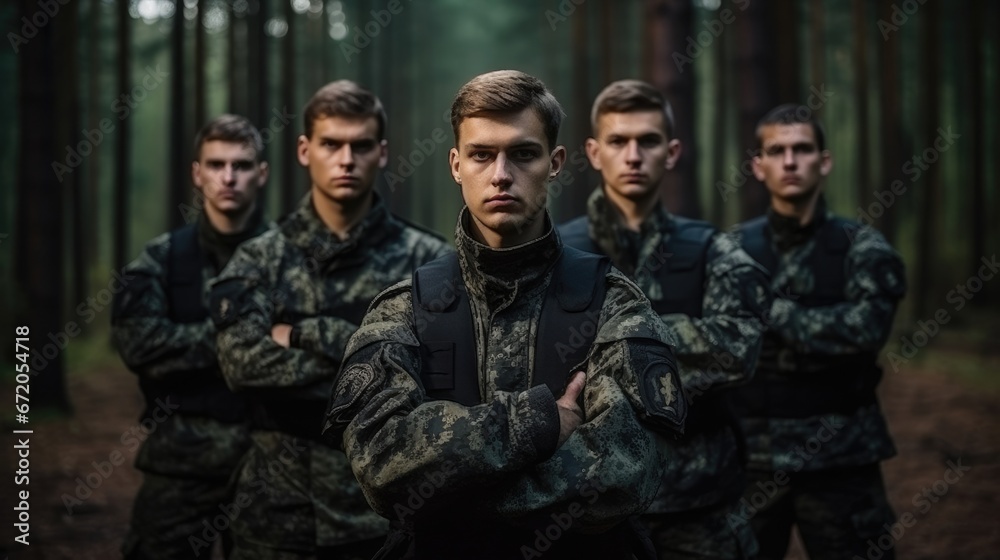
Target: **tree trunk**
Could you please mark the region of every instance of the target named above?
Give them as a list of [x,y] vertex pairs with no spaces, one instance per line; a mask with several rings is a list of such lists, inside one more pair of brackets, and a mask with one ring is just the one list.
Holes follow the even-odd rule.
[[[922,187],[923,193],[917,239],[918,244],[915,286],[916,315],[924,318],[935,283],[933,264],[937,257],[935,246],[940,230],[939,211],[941,207],[940,184],[940,164],[929,164],[923,175]],[[938,3],[930,2],[923,6],[920,22],[921,76],[920,114],[924,117],[924,145],[931,146],[937,134],[940,118],[940,83],[941,52]]]
[[[735,56],[732,61],[735,68],[737,99],[740,147],[745,156],[742,161],[748,159],[757,147],[756,126],[758,120],[776,105],[775,81],[770,43],[771,31],[768,22],[768,10],[759,2],[749,2],[743,14],[738,14],[733,24],[736,32]],[[746,220],[762,214],[769,205],[769,196],[763,184],[750,175],[740,189],[741,219]]]
[[798,8],[800,2],[796,0],[774,0],[771,4],[771,17],[775,25],[781,32],[774,35],[777,70],[776,74],[778,103],[795,103],[800,104],[805,101],[801,98],[801,85],[802,81],[800,35],[799,37],[800,24]]
[[185,146],[186,135],[185,130],[187,93],[185,89],[184,36],[184,21],[182,9],[177,9],[174,14],[170,40],[171,52],[170,110],[171,114],[169,126],[169,151],[167,175],[168,179],[168,216],[167,222],[168,228],[173,229],[183,225],[185,216],[191,215],[182,211],[190,197],[189,176]]
[[[15,318],[17,326],[29,329],[7,334],[27,337],[30,350],[31,391],[33,408],[45,405],[68,411],[69,406],[64,387],[65,369],[64,349],[70,335],[65,330],[62,314],[64,295],[63,288],[63,192],[60,181],[73,181],[73,171],[56,170],[55,163],[64,164],[67,159],[65,144],[57,146],[57,102],[58,70],[68,53],[57,51],[58,23],[40,26],[36,35],[19,51],[19,115],[22,123],[31,123],[19,128],[18,184],[23,186],[19,191],[15,221],[16,280],[25,303]],[[20,0],[20,15],[29,17],[39,8],[33,0]],[[75,19],[70,13],[60,13],[60,18]]]
[[661,185],[661,195],[668,209],[673,212],[687,217],[697,217],[701,215],[695,171],[696,149],[694,138],[694,65],[693,60],[677,58],[676,54],[685,53],[693,30],[693,7],[690,0],[652,0],[649,4],[648,24],[650,28],[651,54],[649,73],[652,83],[665,94],[673,109],[674,119],[673,137],[679,139],[682,145],[681,155],[674,169],[666,174]]
[[[980,258],[986,255],[987,249],[986,244],[988,233],[987,221],[986,164],[985,152],[986,142],[986,127],[977,121],[985,116],[986,106],[986,86],[983,77],[988,71],[984,64],[986,43],[983,34],[983,20],[987,15],[983,0],[975,0],[966,8],[971,40],[967,41],[969,51],[966,58],[969,64],[970,94],[968,109],[972,118],[966,121],[972,123],[971,160],[970,176],[972,191],[971,195],[972,235],[970,266],[970,275],[976,275],[981,265]],[[988,289],[982,296],[990,294]]]
[[[298,108],[304,105],[296,100],[295,41],[297,34],[295,27],[295,14],[289,1],[281,2],[283,6],[283,14],[287,24],[287,32],[282,39],[282,92],[283,106],[291,108]],[[283,152],[280,187],[282,194],[282,213],[287,213],[294,208],[302,192],[299,182],[298,163],[295,157],[295,148],[297,141],[296,127],[290,125],[285,127],[281,144]]]
[[[901,113],[901,107],[900,40],[900,33],[892,33],[884,37],[884,44],[877,50],[880,69],[879,104],[879,123],[881,143],[881,177],[876,186],[880,189],[890,188],[897,181],[903,182],[908,189],[913,189],[902,173],[903,157],[906,141],[904,134]],[[894,204],[886,206],[881,217],[871,215],[873,201],[861,201],[860,205],[864,213],[859,216],[863,223],[873,222],[877,224],[890,243],[894,242],[897,231],[897,219],[899,208],[899,200]],[[883,21],[891,21],[892,8],[894,0],[882,0],[879,4],[879,19]]]
[[[868,57],[866,35],[868,27],[868,21],[865,6],[868,0],[853,0],[852,7],[854,38],[853,58],[854,62],[854,100],[857,112],[857,150],[856,154],[858,164],[855,189],[858,205],[864,205],[871,200],[870,178],[871,174],[869,129],[867,59]],[[881,184],[876,187],[881,189]]]
[[[114,180],[114,230],[112,235],[113,245],[113,262],[116,269],[121,270],[128,263],[129,239],[128,208],[129,204],[130,160],[130,149],[131,137],[129,120],[126,118],[118,122],[118,139],[116,150]],[[117,67],[117,91],[122,92],[131,91],[131,34],[130,17],[128,9],[128,0],[117,0],[117,20],[118,24],[117,35],[118,56]]]

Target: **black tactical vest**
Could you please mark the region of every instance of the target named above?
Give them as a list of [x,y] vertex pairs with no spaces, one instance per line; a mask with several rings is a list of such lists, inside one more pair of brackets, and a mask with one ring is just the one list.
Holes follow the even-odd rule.
[[[769,331],[765,335],[754,381],[740,390],[737,407],[744,416],[758,416],[782,418],[802,418],[828,413],[849,414],[861,407],[875,402],[875,388],[883,374],[877,363],[877,353],[869,352],[836,355],[798,352]],[[856,222],[840,218],[833,218],[824,222],[816,233],[816,244],[807,264],[815,280],[813,289],[807,293],[776,294],[779,297],[788,297],[804,307],[824,307],[846,301],[846,257],[853,239],[861,226]],[[779,261],[772,247],[767,215],[740,225],[743,248],[773,275]]]
[[[475,333],[470,305],[456,254],[449,254],[424,265],[414,272],[412,291],[416,330],[421,344],[421,380],[429,397],[438,400],[448,400],[469,406],[481,403]],[[556,397],[563,394],[571,369],[585,360],[596,335],[599,317],[606,293],[605,278],[611,262],[606,258],[565,247],[557,261],[539,320],[532,385],[546,384]]]
[[[140,376],[140,386],[150,407],[157,398],[171,397],[171,402],[179,405],[179,410],[188,414],[209,417],[226,422],[240,422],[246,418],[247,410],[244,400],[230,391],[222,378],[218,367],[189,371],[183,377],[165,381],[153,380]],[[167,271],[167,284],[165,288],[170,320],[177,324],[197,323],[209,318],[209,312],[202,299],[203,287],[203,268],[208,260],[199,245],[197,222],[171,231],[166,267]]]
[[[701,317],[705,282],[706,257],[711,238],[718,231],[710,223],[674,216],[672,226],[659,253],[665,257],[665,262],[658,262],[654,255],[645,273],[652,274],[658,284],[664,287],[664,300],[651,301],[652,307],[658,314],[681,313],[694,317]],[[561,238],[566,245],[597,254],[605,254],[590,237],[588,229],[588,216],[581,216],[558,227]]]

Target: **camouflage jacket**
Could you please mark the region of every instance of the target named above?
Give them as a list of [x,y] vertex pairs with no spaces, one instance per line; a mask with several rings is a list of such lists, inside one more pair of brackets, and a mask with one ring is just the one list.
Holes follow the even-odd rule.
[[[876,354],[886,342],[890,333],[896,306],[906,290],[903,262],[879,232],[869,227],[861,227],[854,235],[846,252],[843,302],[817,307],[807,307],[795,299],[814,290],[817,281],[809,262],[817,247],[817,233],[824,223],[835,218],[821,199],[812,222],[803,228],[798,222],[769,211],[766,225],[776,260],[771,282],[774,299],[767,319],[768,335],[812,362],[822,363],[835,357],[865,353]],[[874,401],[851,412],[818,414],[800,418],[744,416],[742,423],[748,445],[750,465],[754,468],[797,472],[867,464],[891,457],[896,452],[878,403]],[[809,375],[803,371],[770,371],[760,368],[754,387],[766,387],[782,378]]]
[[[613,525],[647,507],[659,486],[667,451],[666,441],[647,421],[674,435],[687,411],[663,327],[636,286],[613,268],[605,277],[607,292],[597,325],[597,333],[586,362],[573,370],[586,370],[587,379],[583,397],[585,421],[558,450],[559,416],[552,392],[544,385],[532,386],[534,352],[555,350],[537,348],[534,342],[541,308],[562,243],[550,223],[544,237],[514,248],[492,249],[475,241],[466,233],[468,210],[463,210],[456,233],[460,267],[472,310],[482,404],[468,407],[449,401],[428,399],[419,380],[421,361],[412,305],[411,281],[405,281],[380,294],[348,347],[348,356],[333,393],[325,430],[342,441],[370,504],[383,515],[406,524],[441,524],[432,512],[443,511],[460,525],[452,525],[456,535],[467,533],[480,520],[500,532],[502,527],[534,527],[531,522],[570,511],[581,527],[593,531]],[[413,502],[412,493],[419,488],[428,505]],[[434,487],[429,499],[422,491],[429,480]]]
[[[219,332],[217,340],[223,374],[230,387],[252,398],[254,420],[253,445],[237,487],[259,489],[267,498],[256,500],[233,526],[263,547],[305,551],[385,535],[386,525],[366,504],[341,452],[317,440],[325,404],[349,337],[354,333],[369,303],[381,290],[411,275],[416,267],[450,250],[444,240],[408,225],[391,214],[377,195],[369,214],[349,232],[347,240],[341,240],[318,219],[310,194],[275,229],[243,245],[212,287],[211,313]],[[271,339],[272,326],[279,323],[292,324],[291,348],[284,348]],[[278,475],[269,467],[279,460],[282,467]]]
[[[241,408],[238,398],[220,393],[228,393],[220,373],[216,356],[215,329],[207,313],[204,320],[188,323],[177,322],[172,318],[168,279],[171,233],[165,233],[150,241],[136,260],[123,269],[125,281],[122,291],[115,296],[112,313],[112,339],[124,363],[139,377],[148,401],[143,423],[155,422],[155,429],[146,436],[148,429],[121,440],[133,450],[143,442],[135,463],[138,469],[163,475],[229,477],[250,443],[245,411],[227,411],[237,417],[222,419],[208,411],[181,410],[178,393],[186,397],[221,397]],[[245,233],[224,235],[214,231],[202,212],[194,225],[202,263],[202,299],[199,303],[207,310],[209,283],[225,265],[240,243],[263,232],[266,227],[259,212],[253,215]]]
[[[745,383],[752,378],[764,327],[762,320],[770,304],[767,273],[744,252],[732,237],[720,232],[711,237],[706,256],[701,318],[677,312],[661,315],[680,367],[680,374],[685,392],[691,404],[688,426],[690,436],[671,443],[671,461],[666,467],[664,482],[649,511],[658,513],[679,511],[706,506],[742,494],[742,458],[739,452],[738,435],[730,424],[730,413],[723,407],[711,407],[699,415],[699,399],[719,399],[726,389]],[[620,212],[606,197],[603,187],[597,187],[588,199],[588,227],[591,238],[619,269],[627,273],[651,301],[661,301],[672,286],[663,285],[655,273],[673,255],[663,255],[663,247],[673,230],[674,217],[660,206],[644,221],[638,234],[625,230]],[[699,431],[692,423],[704,421],[710,428]]]

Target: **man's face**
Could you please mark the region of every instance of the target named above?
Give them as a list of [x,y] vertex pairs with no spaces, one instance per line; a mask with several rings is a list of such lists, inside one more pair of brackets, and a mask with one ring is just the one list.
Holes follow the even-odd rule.
[[512,113],[489,112],[466,118],[459,124],[458,147],[450,149],[449,158],[453,176],[460,185],[463,197],[472,217],[472,236],[492,247],[513,246],[530,241],[542,235],[544,223],[543,216],[547,197],[546,184],[558,174],[565,160],[565,150],[561,145],[550,151],[541,119],[532,108]]
[[378,169],[386,165],[388,157],[387,143],[378,139],[378,124],[375,117],[353,117],[331,116],[315,119],[311,138],[299,136],[297,153],[300,164],[308,169],[314,193],[323,195],[330,200],[343,204],[360,201],[368,197],[372,190]]
[[753,159],[754,176],[765,184],[772,198],[792,203],[804,201],[818,194],[822,178],[828,175],[833,166],[830,152],[825,150],[821,152],[818,148],[812,126],[805,123],[767,125],[761,128],[761,153]]
[[593,168],[601,172],[604,183],[613,194],[630,199],[642,199],[655,194],[666,170],[673,168],[682,151],[679,140],[667,138],[663,112],[655,110],[644,111],[604,113],[598,117],[594,138],[589,138],[586,143],[587,154]]
[[257,161],[254,148],[244,143],[218,140],[208,140],[201,145],[198,161],[192,163],[192,179],[195,186],[203,195],[206,208],[227,215],[238,215],[252,207],[260,190],[267,180],[268,168],[267,163]]

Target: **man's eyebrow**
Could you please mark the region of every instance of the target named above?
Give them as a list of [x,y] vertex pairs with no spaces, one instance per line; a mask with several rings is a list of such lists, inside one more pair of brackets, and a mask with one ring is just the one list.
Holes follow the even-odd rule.
[[[519,141],[509,146],[508,149],[513,149],[531,147],[541,147],[542,143],[534,140],[522,140],[524,141]],[[478,143],[468,143],[464,146],[466,150],[489,149],[497,149],[498,145]]]

